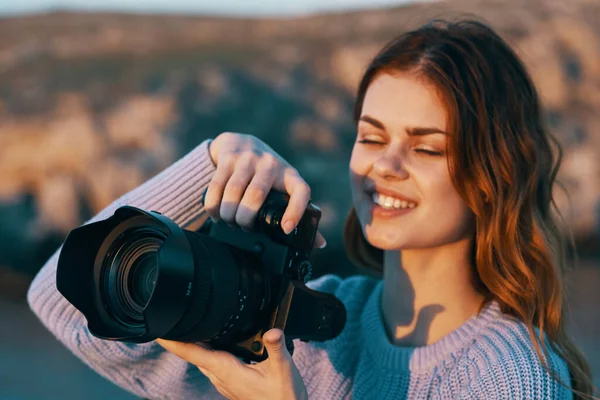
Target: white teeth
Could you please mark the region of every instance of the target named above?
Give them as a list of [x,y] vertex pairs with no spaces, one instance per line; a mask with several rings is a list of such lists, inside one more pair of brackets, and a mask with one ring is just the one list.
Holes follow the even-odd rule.
[[390,209],[393,208],[397,209],[406,208],[416,208],[416,203],[409,202],[375,192],[372,196],[373,202],[384,208]]

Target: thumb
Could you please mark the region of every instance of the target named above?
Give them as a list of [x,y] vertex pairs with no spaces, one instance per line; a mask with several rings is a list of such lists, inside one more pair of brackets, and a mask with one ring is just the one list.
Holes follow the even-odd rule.
[[276,362],[281,362],[291,356],[289,353],[285,344],[285,339],[283,331],[279,329],[275,328],[266,332],[263,336],[264,344],[269,356],[268,358]]

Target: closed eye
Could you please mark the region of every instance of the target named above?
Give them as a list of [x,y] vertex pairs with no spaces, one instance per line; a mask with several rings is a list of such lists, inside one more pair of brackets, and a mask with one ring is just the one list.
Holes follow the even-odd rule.
[[425,149],[421,149],[419,148],[414,150],[416,152],[431,156],[441,156],[443,153],[436,151],[429,150]]
[[358,143],[365,144],[373,144],[371,145],[379,144],[383,144],[383,142],[381,142],[365,139],[361,139],[363,140],[359,140]]

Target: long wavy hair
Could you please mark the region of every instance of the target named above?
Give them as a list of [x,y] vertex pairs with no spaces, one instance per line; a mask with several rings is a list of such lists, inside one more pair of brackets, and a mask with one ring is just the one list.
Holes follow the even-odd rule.
[[[571,376],[570,387],[576,398],[591,398],[595,392],[588,363],[566,333],[565,314],[564,277],[573,243],[554,200],[552,191],[563,153],[558,142],[546,129],[537,92],[524,65],[503,39],[484,23],[468,20],[454,22],[435,20],[418,29],[403,34],[386,45],[372,60],[359,84],[354,113],[355,123],[360,117],[365,94],[371,82],[380,73],[406,72],[433,83],[444,99],[448,108],[451,135],[448,140],[449,170],[456,190],[476,216],[476,230],[472,258],[478,282],[488,301],[496,300],[504,313],[514,316],[525,323],[540,360],[549,373],[562,384],[568,387],[547,364],[549,346],[567,362]],[[372,246],[365,240],[355,210],[351,209],[344,228],[344,243],[350,259],[359,265],[382,271],[383,251]]]

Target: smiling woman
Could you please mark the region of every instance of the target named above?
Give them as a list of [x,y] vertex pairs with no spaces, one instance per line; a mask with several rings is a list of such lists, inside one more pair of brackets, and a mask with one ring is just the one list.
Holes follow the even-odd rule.
[[[426,26],[392,41],[373,59],[359,86],[355,110],[358,131],[350,165],[354,203],[344,229],[346,249],[354,262],[385,272],[382,306],[390,339],[399,344],[426,345],[439,340],[457,329],[473,312],[474,304],[480,310],[486,305],[494,304],[527,328],[531,348],[536,350],[537,360],[556,382],[571,389],[577,398],[589,398],[594,390],[587,361],[565,334],[563,282],[567,240],[560,229],[559,216],[551,193],[560,163],[560,145],[546,131],[536,90],[520,60],[498,35],[482,23],[471,21],[455,23],[434,21]],[[418,336],[416,313],[435,302],[466,311],[462,317],[444,318],[443,311],[419,314],[429,320],[425,335]],[[566,364],[570,374],[564,375],[547,365],[555,351]],[[415,206],[408,211],[394,199],[413,198]],[[407,302],[402,300],[411,290],[416,295]],[[518,366],[516,370],[525,374],[530,366]],[[535,397],[531,392],[522,397]]]
[[[473,21],[448,22],[435,21],[395,39],[373,58],[358,88],[355,115],[357,133],[350,164],[353,205],[345,224],[344,239],[349,257],[357,263],[383,272],[383,280],[359,275],[345,279],[330,274],[308,283],[312,289],[335,294],[347,308],[347,324],[338,337],[324,342],[296,341],[293,356],[288,352],[282,332],[272,329],[263,335],[269,358],[261,363],[246,365],[230,354],[190,343],[165,341],[137,344],[100,340],[89,333],[82,315],[55,290],[58,252],[46,264],[29,289],[29,301],[34,311],[61,341],[99,373],[132,392],[145,398],[316,399],[588,399],[594,393],[587,361],[566,335],[563,287],[566,241],[560,229],[551,193],[559,162],[544,126],[537,94],[523,65],[504,41],[489,26]],[[161,212],[181,225],[208,216],[249,229],[271,188],[290,193],[290,201],[280,224],[290,231],[296,226],[310,199],[310,188],[291,165],[264,143],[249,135],[224,133],[198,147],[157,176],[113,203],[92,220],[106,219],[122,204]],[[204,203],[199,198],[207,187]]]
[[468,240],[473,227],[473,215],[454,187],[448,168],[446,154],[449,119],[446,106],[434,86],[414,73],[390,71],[379,75],[373,80],[365,94],[358,126],[357,140],[353,150],[350,164],[353,199],[353,204],[366,236],[374,247],[385,250],[405,249],[403,254],[408,257],[410,250],[437,246],[462,240],[464,246],[469,246]]

